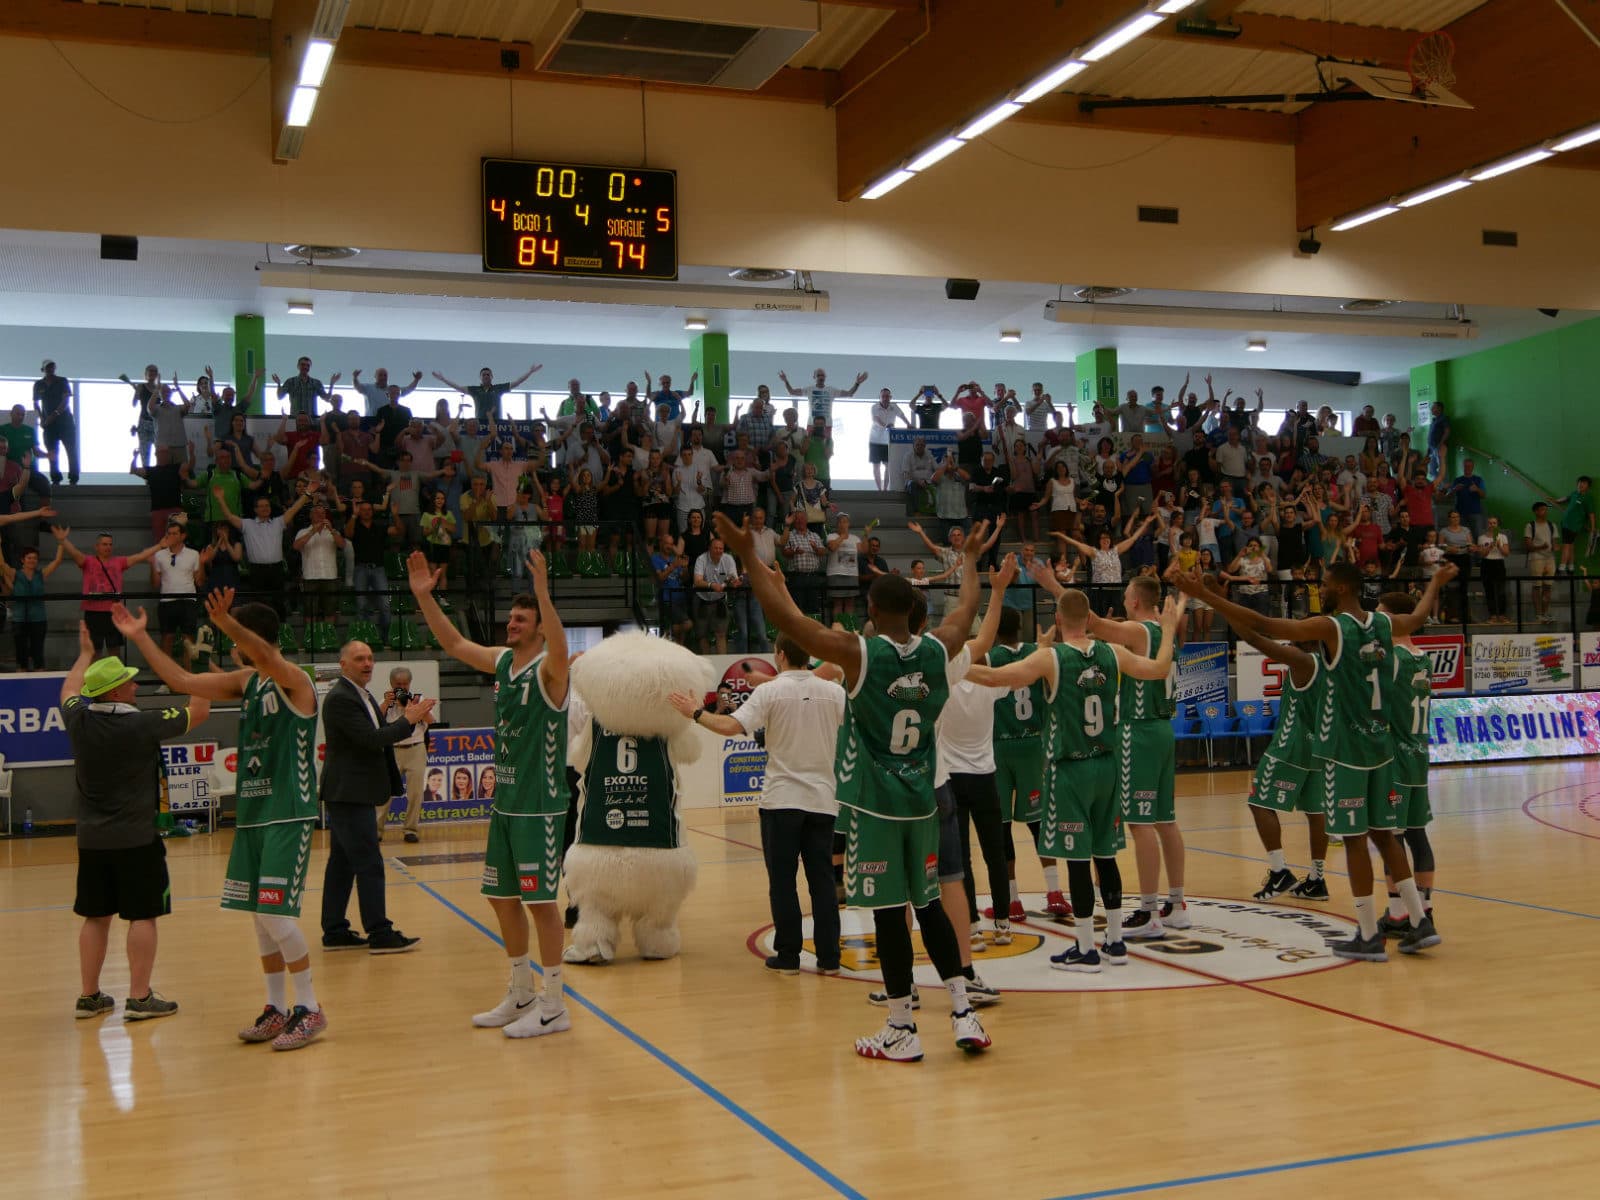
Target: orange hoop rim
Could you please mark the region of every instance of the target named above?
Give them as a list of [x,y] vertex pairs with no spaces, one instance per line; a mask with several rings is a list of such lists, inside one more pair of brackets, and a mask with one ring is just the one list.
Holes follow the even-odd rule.
[[1455,45],[1453,37],[1446,30],[1436,30],[1419,35],[1412,43],[1407,58],[1407,71],[1414,88],[1420,92],[1435,84],[1447,87],[1454,83],[1453,60]]

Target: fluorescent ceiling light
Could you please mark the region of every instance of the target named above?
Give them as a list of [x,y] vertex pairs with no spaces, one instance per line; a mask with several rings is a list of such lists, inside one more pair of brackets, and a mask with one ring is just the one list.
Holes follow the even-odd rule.
[[708,327],[708,319],[702,316],[690,316],[685,318],[684,323],[684,329],[692,331],[705,331]]
[[1054,91],[1066,82],[1089,67],[1088,63],[1075,60],[1070,60],[1061,64],[1050,72],[1033,83],[1015,98],[1018,103],[1029,104]]
[[1351,229],[1400,211],[1397,207],[1392,205],[1383,205],[1342,219],[1329,227],[1334,232],[1340,232]]
[[1022,340],[1022,335],[1020,331],[1012,330],[1002,330],[999,335],[999,340],[1003,343],[1013,344],[1018,343]]
[[1167,0],[1158,7],[1157,12],[1164,16],[1177,14],[1192,6],[1198,0]]
[[297,86],[293,91],[285,124],[291,127],[306,127],[311,119],[317,102],[318,92],[315,87]]
[[287,305],[288,315],[314,315],[314,310],[313,300],[288,300]]
[[1413,207],[1471,186],[1472,181],[1465,179],[1455,179],[1442,184],[1435,185],[1412,194],[1398,201],[1398,206],[1402,208]]
[[902,169],[894,172],[876,182],[861,195],[863,199],[871,200],[879,198],[915,177],[914,172]]
[[1121,25],[1092,45],[1083,53],[1082,58],[1091,62],[1098,62],[1163,22],[1163,17],[1158,13],[1146,12]]
[[961,148],[964,143],[958,138],[948,137],[909,163],[906,169],[913,172],[919,172],[925,170]]
[[1600,123],[1578,132],[1551,145],[1550,149],[1557,152],[1565,152],[1600,140]]
[[1553,152],[1542,148],[1538,148],[1501,161],[1472,174],[1471,179],[1479,182],[1491,179],[1543,160],[1553,157]]
[[1246,342],[1245,350],[1252,352],[1266,352],[1268,347],[1266,340],[1260,339],[1253,339]]
[[1022,105],[1007,100],[993,107],[956,134],[956,138],[962,141],[972,140],[1022,110]]
[[334,48],[333,43],[319,40],[312,40],[307,43],[298,82],[301,87],[317,88],[321,86],[325,78]]

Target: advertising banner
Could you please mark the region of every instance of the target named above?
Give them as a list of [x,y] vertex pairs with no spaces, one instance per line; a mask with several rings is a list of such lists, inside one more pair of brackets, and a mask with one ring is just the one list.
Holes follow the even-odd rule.
[[1476,762],[1600,754],[1600,693],[1587,692],[1550,695],[1499,695],[1434,699],[1431,704],[1429,759],[1433,763]]
[[[487,727],[434,730],[428,736],[427,774],[425,778],[419,820],[424,823],[489,817],[496,785],[494,730]],[[392,800],[385,823],[398,825],[405,817],[406,799],[403,795]]]
[[1472,642],[1472,691],[1474,695],[1523,693],[1567,690],[1575,685],[1575,658],[1572,635],[1557,633],[1475,635]]
[[945,452],[953,456],[957,453],[958,430],[953,429],[931,430],[919,430],[894,428],[889,431],[889,463],[890,485],[892,489],[903,490],[905,483],[903,466],[906,456],[911,453],[913,441],[924,440],[928,451],[936,462]]
[[74,760],[59,708],[60,693],[66,672],[27,672],[0,674],[0,752],[7,768],[64,765]]
[[1237,646],[1236,667],[1237,675],[1236,702],[1259,701],[1268,699],[1277,700],[1281,698],[1288,669],[1283,665],[1268,659],[1252,647],[1242,642]]
[[1579,635],[1580,657],[1581,665],[1579,686],[1584,690],[1600,690],[1600,633],[1586,632]]
[[1175,656],[1175,672],[1172,683],[1173,702],[1180,707],[1187,704],[1226,703],[1228,696],[1228,671],[1227,642],[1201,642],[1187,644],[1177,649]]
[[[235,793],[232,778],[237,773],[237,752],[231,748],[224,750],[214,741],[192,743],[164,743],[161,750],[168,792],[168,808],[172,813],[203,812],[218,806],[221,795]],[[231,778],[225,785],[217,777],[222,773]]]
[[1412,640],[1418,648],[1426,650],[1432,661],[1432,688],[1434,696],[1457,695],[1466,694],[1467,665],[1465,639],[1463,635],[1415,635]]

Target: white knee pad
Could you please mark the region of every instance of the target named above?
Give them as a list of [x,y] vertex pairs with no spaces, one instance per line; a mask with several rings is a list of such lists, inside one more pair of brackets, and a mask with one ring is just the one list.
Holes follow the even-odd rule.
[[279,946],[269,924],[273,919],[257,914],[253,914],[253,923],[258,942],[258,946],[261,956],[265,957],[279,953]]
[[296,921],[286,917],[256,915],[258,938],[264,947],[269,937],[273,944],[271,950],[263,949],[263,954],[280,952],[287,962],[297,961],[309,954],[309,947]]

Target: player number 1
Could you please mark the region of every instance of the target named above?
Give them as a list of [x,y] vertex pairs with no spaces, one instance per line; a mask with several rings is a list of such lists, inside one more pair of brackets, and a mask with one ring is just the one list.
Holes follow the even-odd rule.
[[1368,678],[1371,684],[1372,690],[1371,708],[1373,712],[1380,712],[1382,708],[1382,700],[1379,676],[1379,668],[1375,666],[1369,673]]

